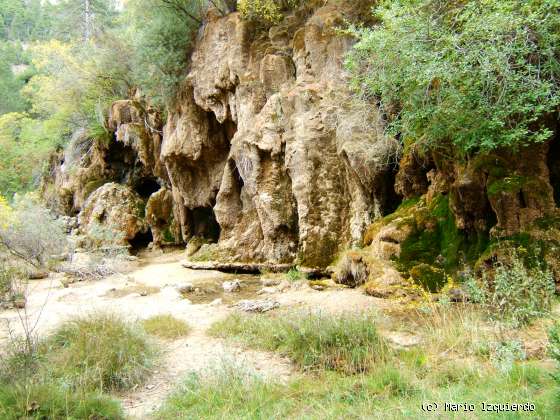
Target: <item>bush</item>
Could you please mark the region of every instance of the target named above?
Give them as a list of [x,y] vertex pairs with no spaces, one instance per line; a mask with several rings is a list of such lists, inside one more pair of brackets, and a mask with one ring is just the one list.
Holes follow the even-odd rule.
[[178,0],[132,0],[127,3],[127,18],[131,24],[127,29],[130,42],[133,50],[132,65],[134,82],[154,105],[162,106],[173,101],[181,83],[186,75],[188,68],[189,51],[192,46],[192,38],[201,24],[205,8],[203,1]]
[[37,266],[44,266],[52,254],[60,254],[64,251],[67,244],[63,226],[49,211],[38,204],[33,196],[27,195],[22,197],[16,196],[12,207],[7,206],[6,202],[0,202],[0,215],[6,218],[0,222],[0,249],[7,250],[10,254],[27,263]]
[[500,320],[508,321],[515,325],[521,325],[526,324],[536,318],[546,316],[550,312],[555,292],[555,283],[552,273],[538,265],[531,269],[527,268],[517,254],[513,253],[510,257],[510,262],[497,262],[492,280],[486,272],[482,278],[481,285],[472,278],[467,280],[465,286],[467,292],[474,303],[482,304],[491,316]]
[[129,389],[143,381],[149,373],[155,356],[155,350],[147,340],[141,329],[126,322],[116,315],[98,314],[84,317],[65,323],[53,333],[51,337],[39,346],[39,356],[46,376],[58,379],[76,389],[91,391],[115,391]]
[[189,325],[185,322],[176,318],[171,315],[158,315],[149,318],[143,321],[142,322],[143,327],[147,333],[153,335],[166,339],[175,339],[186,336],[189,333],[190,329]]
[[304,280],[307,278],[306,274],[300,271],[297,267],[293,267],[286,273],[287,279],[293,282]]
[[389,120],[388,131],[390,135],[399,135],[406,145],[414,143],[430,148],[448,147],[450,143],[458,150],[464,153],[487,151],[500,147],[514,147],[547,140],[553,133],[545,121],[547,114],[555,111],[560,101],[560,32],[559,1],[515,0],[511,1],[491,0],[451,2],[439,0],[383,1],[374,14],[381,23],[373,28],[354,28],[348,31],[359,39],[348,57],[347,67],[353,75],[352,86],[361,96],[380,101],[381,108]]
[[300,4],[300,0],[238,0],[238,9],[242,17],[249,20],[271,24],[279,23],[283,18],[282,10],[289,8],[294,8]]
[[324,369],[352,373],[367,371],[378,362],[385,360],[388,352],[386,344],[377,331],[375,322],[371,316],[346,314],[338,315],[307,313],[297,313],[295,314],[285,314],[277,318],[271,318],[259,316],[244,316],[235,314],[214,325],[211,330],[211,334],[222,337],[236,337],[251,346],[268,350],[277,350],[289,357],[300,367],[306,370]]
[[30,418],[47,419],[67,418],[72,419],[125,419],[119,403],[104,395],[105,391],[116,391],[128,389],[140,383],[147,375],[155,354],[140,328],[127,323],[117,316],[100,314],[81,318],[64,323],[47,339],[29,346],[26,339],[14,339],[3,359],[0,371],[0,417],[8,419]]

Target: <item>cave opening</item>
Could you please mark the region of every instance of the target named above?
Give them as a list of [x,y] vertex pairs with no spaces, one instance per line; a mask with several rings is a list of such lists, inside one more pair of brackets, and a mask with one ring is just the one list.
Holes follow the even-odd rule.
[[155,178],[141,178],[134,187],[134,190],[143,198],[149,198],[153,194],[160,190],[160,185]]
[[152,229],[148,229],[144,232],[138,232],[133,239],[129,240],[129,244],[131,247],[130,251],[133,256],[143,249],[147,248],[149,244],[153,241],[153,236],[151,230]]
[[193,235],[204,238],[212,242],[218,242],[220,237],[221,229],[216,219],[214,211],[212,207],[200,207],[192,209],[189,213],[191,226]]
[[116,181],[123,183],[127,175],[131,170],[131,168],[135,161],[133,149],[116,140],[115,136],[109,143],[107,153],[106,151],[105,159],[112,173],[112,178]]
[[381,215],[385,216],[394,212],[401,204],[403,200],[401,196],[396,192],[395,188],[396,178],[399,168],[398,163],[393,163],[383,176],[383,181],[381,184],[381,191]]
[[550,183],[553,188],[553,192],[554,200],[556,207],[560,207],[560,136],[558,128],[556,130],[556,134],[553,140],[550,142],[549,147],[547,159],[547,164],[549,171],[549,177]]

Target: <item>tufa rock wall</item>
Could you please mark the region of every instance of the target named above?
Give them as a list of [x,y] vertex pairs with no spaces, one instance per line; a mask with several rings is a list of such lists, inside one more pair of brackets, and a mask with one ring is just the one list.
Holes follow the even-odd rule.
[[201,248],[208,254],[235,261],[298,263],[308,266],[326,266],[346,247],[360,244],[366,227],[377,218],[393,209],[396,201],[393,185],[396,141],[383,136],[381,117],[374,106],[355,100],[347,89],[342,61],[352,42],[334,30],[344,24],[345,7],[326,4],[309,15],[291,14],[279,25],[264,31],[241,19],[236,12],[221,18],[210,14],[199,34],[193,54],[191,68],[174,106],[168,110],[167,122],[163,123],[159,114],[139,100],[124,100],[113,103],[108,124],[112,136],[106,143],[95,140],[87,150],[68,148],[81,157],[71,163],[61,154],[53,160],[54,205],[67,214],[79,214],[85,232],[92,216],[100,224],[106,220],[95,215],[109,214],[114,202],[99,200],[108,193],[95,190],[109,182],[120,184],[146,203],[145,220],[156,243],[187,242],[195,237],[217,244]]

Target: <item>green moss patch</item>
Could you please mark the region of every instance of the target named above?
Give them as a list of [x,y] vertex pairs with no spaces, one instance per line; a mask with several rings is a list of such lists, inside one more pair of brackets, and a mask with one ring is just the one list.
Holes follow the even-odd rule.
[[422,263],[410,269],[410,275],[412,280],[426,290],[435,293],[439,292],[446,284],[446,276],[444,270],[432,266],[428,264]]
[[463,264],[476,261],[479,255],[487,248],[489,241],[488,233],[482,232],[468,232],[460,230],[456,227],[454,216],[449,207],[449,197],[442,195],[435,197],[428,206],[417,206],[411,210],[414,217],[412,234],[401,244],[401,252],[399,257],[396,261],[398,269],[402,272],[407,272],[414,267],[420,264],[427,264],[451,272],[455,271]]

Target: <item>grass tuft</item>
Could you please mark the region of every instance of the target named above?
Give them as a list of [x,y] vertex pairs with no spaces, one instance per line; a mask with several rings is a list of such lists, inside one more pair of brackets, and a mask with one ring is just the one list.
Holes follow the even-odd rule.
[[155,354],[155,349],[148,341],[142,329],[137,326],[127,322],[117,315],[109,314],[95,314],[67,322],[58,328],[41,347],[39,351],[40,356],[45,359],[43,365],[50,371],[50,375],[72,385],[78,389],[105,391],[117,391],[129,389],[138,384],[142,383],[150,371]]
[[99,393],[76,392],[53,383],[44,384],[26,383],[2,383],[0,387],[0,418],[5,419],[110,419],[116,420],[125,418],[120,404],[115,400]]
[[0,371],[0,418],[13,419],[27,418],[40,419],[123,419],[124,415],[120,403],[107,396],[106,392],[123,391],[141,383],[148,374],[156,353],[140,326],[126,322],[121,317],[110,314],[94,314],[65,322],[49,336],[32,347],[15,340],[4,359]]
[[171,315],[157,315],[142,321],[142,326],[147,333],[165,339],[177,339],[186,336],[190,331],[190,327],[185,321],[177,319]]
[[374,319],[368,315],[358,315],[350,314],[336,315],[316,313],[295,313],[274,317],[266,317],[255,315],[246,315],[234,314],[212,326],[210,333],[219,337],[234,337],[251,346],[267,350],[278,351],[292,359],[303,370],[331,370],[349,373],[365,372],[386,358],[388,351],[387,345],[377,331]]

